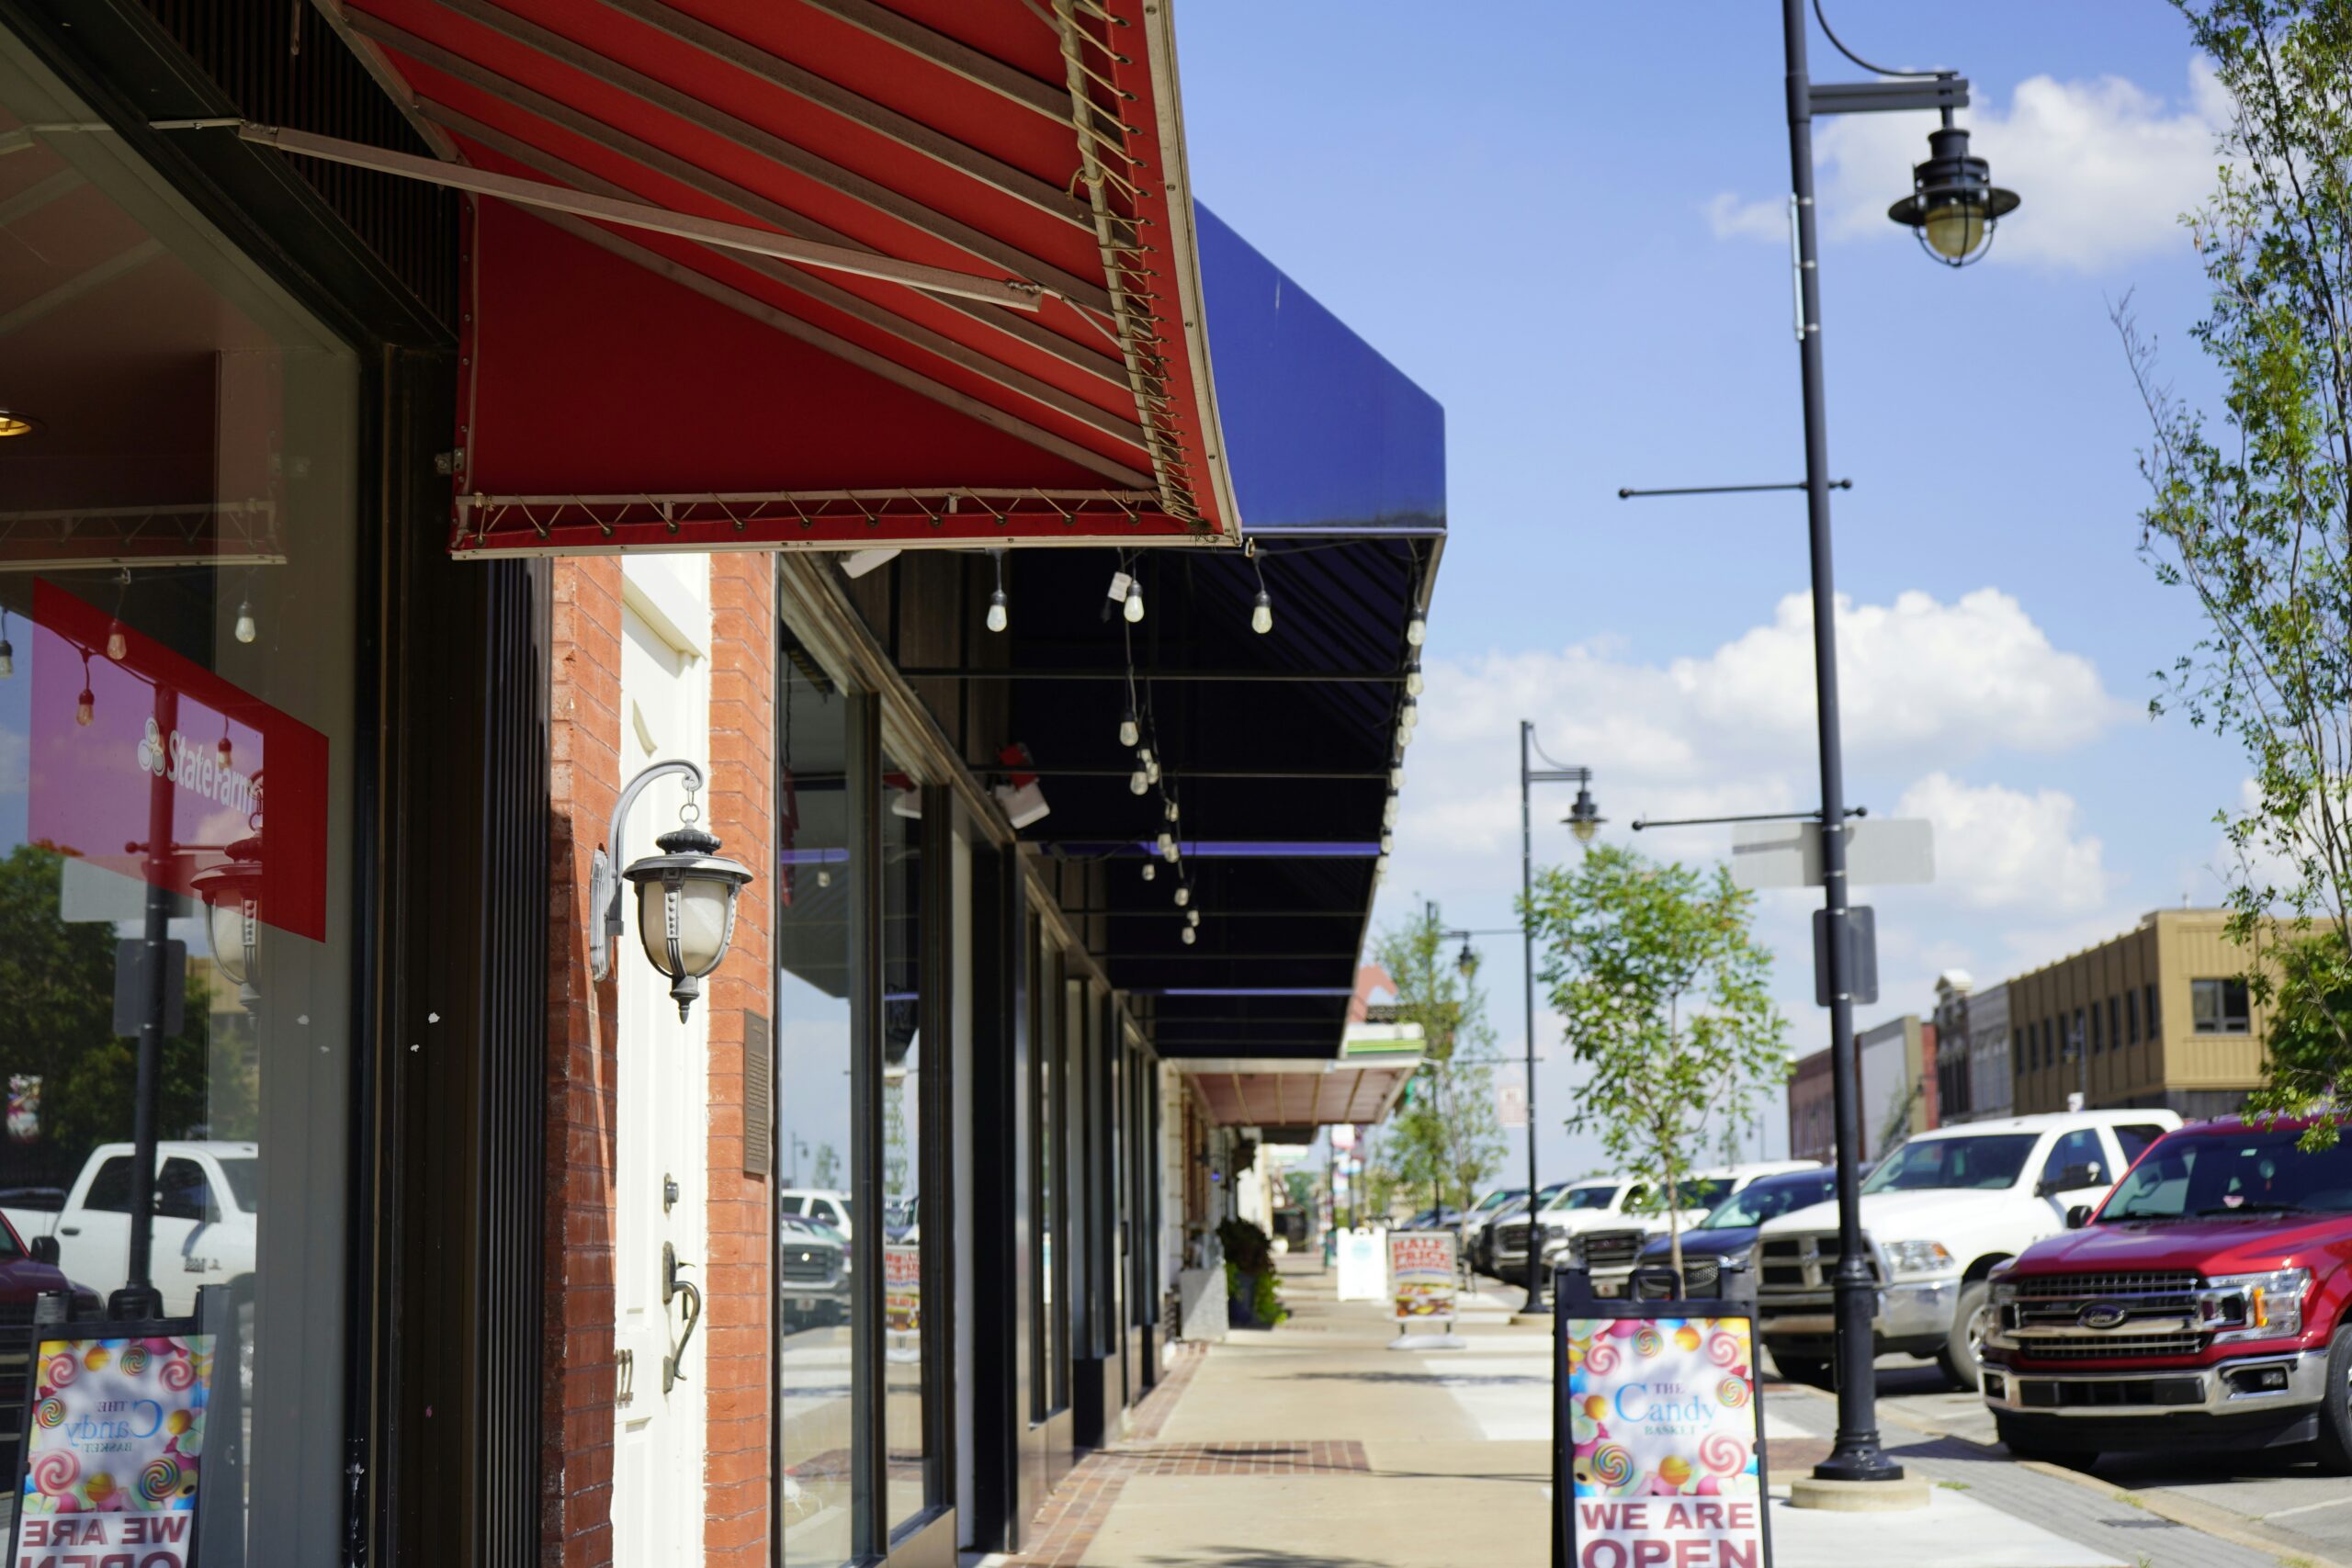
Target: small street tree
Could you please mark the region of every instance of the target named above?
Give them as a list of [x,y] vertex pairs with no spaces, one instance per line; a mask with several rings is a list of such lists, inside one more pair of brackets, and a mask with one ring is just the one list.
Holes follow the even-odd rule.
[[1408,923],[1380,937],[1374,955],[1396,988],[1396,1018],[1422,1028],[1425,1058],[1383,1145],[1386,1158],[1406,1186],[1426,1188],[1441,1209],[1451,1191],[1466,1210],[1477,1186],[1497,1169],[1506,1149],[1485,1060],[1492,1056],[1493,1032],[1484,1017],[1485,992],[1446,947],[1444,921],[1436,904],[1430,903]]
[[[2140,548],[2160,579],[2195,595],[2207,634],[2158,679],[2154,712],[2172,708],[2240,743],[2253,771],[2249,803],[2218,814],[2236,857],[2229,893],[2233,935],[2256,955],[2245,976],[2257,998],[2271,1002],[2266,1088],[2255,1099],[2256,1110],[2324,1112],[2312,1142],[2333,1142],[2352,1080],[2352,0],[2175,0],[2230,103],[2212,196],[2187,220],[2212,289],[2207,313],[2190,335],[2221,374],[2222,411],[2216,424],[2172,391],[2126,300],[2114,313],[2154,432],[2140,466],[2150,490]],[[2274,980],[2259,948],[2282,943]]]
[[1751,934],[1754,895],[1736,886],[1724,867],[1709,873],[1600,845],[1573,868],[1549,868],[1537,874],[1529,915],[1537,936],[1539,976],[1564,1023],[1570,1052],[1588,1072],[1569,1128],[1596,1134],[1618,1171],[1645,1173],[1665,1191],[1674,1268],[1681,1269],[1679,1210],[1683,1187],[1706,1149],[1719,1146],[1728,1158],[1763,1093],[1785,1080],[1785,1021],[1769,998],[1770,954]]

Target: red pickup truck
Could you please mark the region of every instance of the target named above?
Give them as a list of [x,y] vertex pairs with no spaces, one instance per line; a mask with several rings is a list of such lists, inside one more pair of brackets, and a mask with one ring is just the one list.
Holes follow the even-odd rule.
[[2098,1209],[2070,1212],[2067,1232],[2030,1247],[1993,1277],[1981,1387],[2005,1443],[2016,1455],[2085,1463],[2102,1452],[2165,1448],[2281,1448],[2309,1450],[2330,1474],[2352,1474],[2352,1135],[2316,1154],[2298,1147],[2306,1122],[2226,1119],[2175,1130],[2150,1146]]

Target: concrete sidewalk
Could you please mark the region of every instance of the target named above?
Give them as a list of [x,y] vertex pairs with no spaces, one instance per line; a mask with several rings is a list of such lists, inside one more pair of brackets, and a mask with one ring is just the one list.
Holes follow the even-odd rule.
[[[1336,1303],[1332,1279],[1312,1257],[1283,1260],[1283,1294],[1295,1317],[1274,1332],[1240,1332],[1208,1348],[1186,1347],[1121,1444],[1084,1460],[1040,1517],[1041,1538],[1012,1568],[1546,1568],[1550,1534],[1551,1342],[1545,1330],[1509,1325],[1516,1291],[1466,1302],[1460,1350],[1396,1350],[1384,1303]],[[2272,1568],[2279,1559],[2165,1522],[1965,1445],[1902,1444],[1902,1458],[1939,1483],[1928,1511],[1898,1515],[1843,1516],[1771,1509],[1777,1568]],[[1827,1450],[1828,1402],[1783,1385],[1767,1385],[1766,1438],[1774,1481],[1800,1472]]]

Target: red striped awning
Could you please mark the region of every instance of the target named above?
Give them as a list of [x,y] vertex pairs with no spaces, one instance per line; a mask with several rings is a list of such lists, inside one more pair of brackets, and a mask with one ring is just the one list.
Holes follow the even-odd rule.
[[[1167,6],[1120,0],[335,0],[334,22],[402,102],[468,198],[453,552],[486,557],[627,548],[1235,542],[1208,368]],[[292,133],[260,132],[291,152],[349,156]]]

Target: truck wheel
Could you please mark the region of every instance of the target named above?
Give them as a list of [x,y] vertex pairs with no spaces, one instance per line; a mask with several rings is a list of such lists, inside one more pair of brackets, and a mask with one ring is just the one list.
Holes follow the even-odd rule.
[[2320,1438],[2317,1445],[2319,1464],[2324,1472],[2336,1476],[2352,1475],[2352,1322],[2338,1327],[2331,1345],[2325,1373],[2325,1387],[2319,1417]]
[[1962,1391],[1976,1391],[1980,1385],[1980,1368],[1983,1341],[1990,1324],[1989,1281],[1981,1280],[1963,1284],[1958,1294],[1953,1324],[1948,1334],[1946,1347],[1936,1358],[1946,1376]]
[[1999,1440],[2014,1459],[2059,1464],[2077,1469],[2088,1469],[2099,1456],[2094,1451],[2056,1449],[2017,1428],[2012,1423],[1996,1413],[1995,1418]]

